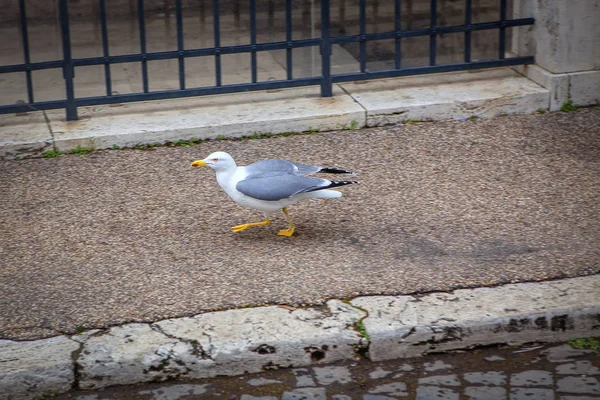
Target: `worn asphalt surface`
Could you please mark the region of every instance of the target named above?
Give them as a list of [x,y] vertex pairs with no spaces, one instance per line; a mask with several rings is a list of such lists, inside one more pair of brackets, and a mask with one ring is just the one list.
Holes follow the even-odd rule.
[[[58,158],[0,161],[0,339],[32,339],[132,321],[151,321],[221,309],[274,303],[309,304],[364,294],[402,294],[600,273],[600,106],[572,112],[499,117],[485,120],[440,122],[252,140],[210,141],[191,147],[165,147],[148,150],[97,151],[86,155],[64,155]],[[230,152],[240,165],[275,156],[314,165],[337,167],[355,171],[361,184],[341,188],[343,199],[311,200],[289,208],[298,232],[291,238],[277,236],[277,231],[287,226],[281,213],[269,225],[234,234],[229,227],[262,219],[261,213],[239,207],[218,187],[212,169],[190,167],[191,162],[218,150]]]

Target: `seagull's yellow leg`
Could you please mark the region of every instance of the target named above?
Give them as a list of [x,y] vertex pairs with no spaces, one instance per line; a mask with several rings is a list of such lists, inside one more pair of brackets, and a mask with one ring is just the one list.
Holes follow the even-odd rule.
[[288,229],[280,230],[278,234],[279,235],[283,236],[290,237],[292,236],[295,230],[295,225],[290,218],[286,207],[285,206],[282,210],[285,215],[286,219],[289,224],[289,228]]
[[267,217],[264,221],[260,222],[243,224],[232,227],[233,232],[240,232],[252,227],[259,226],[265,226],[271,223],[270,222],[270,221]]

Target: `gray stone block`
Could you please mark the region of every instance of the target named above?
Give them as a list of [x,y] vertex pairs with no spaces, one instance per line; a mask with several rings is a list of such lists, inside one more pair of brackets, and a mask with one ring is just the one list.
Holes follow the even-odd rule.
[[460,386],[460,381],[456,375],[439,375],[435,376],[431,376],[418,379],[420,385],[427,385],[450,386]]
[[241,396],[240,400],[278,400],[278,398],[274,396],[254,396],[245,394]]
[[480,386],[476,387],[466,387],[464,392],[469,400],[505,400],[507,397],[507,392],[505,388],[499,387],[483,387]]
[[510,382],[511,386],[521,386],[525,387],[544,386],[549,386],[553,385],[553,378],[551,373],[547,371],[539,370],[531,370],[513,374],[512,373]]
[[464,379],[468,382],[474,384],[484,385],[499,386],[505,385],[506,381],[506,377],[504,372],[498,371],[489,371],[487,372],[480,372],[464,373]]
[[437,360],[432,363],[425,363],[424,365],[424,369],[429,372],[433,372],[441,370],[446,370],[451,369],[454,367],[453,366],[449,364],[445,364],[442,360]]
[[327,367],[314,367],[313,369],[316,379],[320,385],[329,385],[333,383],[345,384],[353,380],[352,379],[350,372],[347,367],[337,366],[329,366]]
[[396,400],[396,398],[388,397],[390,396],[379,395],[365,394],[367,395],[363,395],[363,400]]
[[450,389],[442,388],[434,386],[419,386],[417,389],[416,400],[459,400],[459,394],[455,391]]
[[300,389],[296,389],[293,391],[284,392],[280,400],[326,400],[326,392],[325,388],[302,388]]
[[583,394],[587,394],[600,395],[600,385],[599,381],[595,378],[591,377],[566,377],[558,380],[557,383],[557,391],[561,392]]
[[584,360],[579,361],[575,361],[574,363],[559,365],[556,368],[556,373],[560,375],[589,375],[587,376],[596,375],[600,375],[600,369],[592,364],[590,361]]
[[393,373],[393,371],[389,371],[383,370],[380,366],[373,371],[369,373],[370,380],[371,379],[379,379],[384,378],[388,376]]
[[293,373],[296,378],[296,387],[315,387],[316,384],[309,370],[304,368],[298,368],[293,370]]
[[252,379],[248,380],[247,384],[254,387],[259,386],[261,386],[273,384],[277,384],[281,383],[281,381],[269,379],[261,378],[255,378],[257,379]]
[[204,378],[219,375],[235,375],[282,367],[301,366],[355,358],[354,348],[361,342],[361,336],[350,327],[363,317],[364,313],[340,301],[332,300],[327,302],[328,312],[312,309],[299,309],[292,311],[273,306],[202,314],[195,317],[165,320],[154,324],[132,324],[113,328],[105,333],[81,338],[83,349],[77,362],[81,365],[80,384],[81,389],[90,389],[113,385],[164,380],[174,378]]
[[[451,293],[433,293],[417,298],[410,296],[374,296],[354,299],[350,303],[368,311],[370,316],[363,321],[371,340],[369,352],[373,361],[419,356],[423,354],[497,343],[522,344],[533,340],[553,342],[570,339],[575,333],[579,336],[593,336],[597,322],[594,316],[598,314],[597,301],[600,296],[600,276],[594,275],[586,278],[549,282],[508,285],[500,287],[457,290]],[[486,310],[484,316],[481,312],[482,308]]]
[[143,396],[148,395],[152,395],[152,400],[176,400],[185,396],[202,395],[207,393],[209,385],[207,384],[180,384],[176,385],[170,385],[151,390],[143,390],[138,392],[138,394]]
[[338,395],[334,395],[332,396],[332,400],[352,400],[351,396],[339,394]]
[[0,399],[9,399],[14,400],[30,398],[36,395],[62,393],[70,390],[74,380],[74,367],[72,354],[80,348],[80,344],[64,336],[28,342],[17,342],[5,340],[0,340]]
[[576,349],[567,344],[563,344],[558,346],[552,347],[541,352],[541,354],[545,356],[548,361],[555,363],[561,363],[573,361],[578,357],[580,357],[596,353],[594,350],[590,350]]
[[369,393],[376,394],[385,394],[393,396],[408,396],[407,387],[404,382],[391,382],[393,383],[384,384],[377,386],[369,391]]
[[553,390],[549,389],[525,388],[511,388],[509,400],[555,400],[555,395]]

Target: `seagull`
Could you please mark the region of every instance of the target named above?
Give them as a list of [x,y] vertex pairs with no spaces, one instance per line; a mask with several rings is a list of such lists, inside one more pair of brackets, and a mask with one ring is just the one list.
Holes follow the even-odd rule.
[[295,226],[288,213],[287,207],[301,200],[311,198],[336,198],[341,197],[342,193],[331,188],[358,183],[354,181],[337,181],[305,176],[316,173],[346,174],[355,175],[351,172],[335,168],[324,168],[278,159],[267,159],[245,166],[237,166],[232,156],[224,152],[214,152],[204,159],[195,161],[190,165],[194,167],[207,166],[215,170],[217,182],[226,193],[238,204],[262,211],[265,217],[265,221],[243,224],[232,227],[233,232],[240,232],[252,227],[270,225],[269,216],[277,211],[282,210],[290,228],[280,230],[278,235],[289,237],[294,234]]

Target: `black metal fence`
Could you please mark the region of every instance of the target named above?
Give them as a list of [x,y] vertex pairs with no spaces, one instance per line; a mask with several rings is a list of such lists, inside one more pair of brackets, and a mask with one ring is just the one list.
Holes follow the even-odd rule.
[[[473,0],[464,0],[462,24],[444,25],[439,23],[438,0],[429,0],[429,25],[418,29],[402,26],[402,0],[388,0],[393,9],[393,29],[382,32],[368,33],[367,28],[367,0],[355,0],[358,4],[358,34],[344,35],[333,29],[330,14],[332,0],[320,0],[320,17],[316,24],[321,34],[314,37],[299,39],[294,38],[292,25],[294,8],[291,0],[280,0],[285,16],[285,40],[257,43],[257,0],[247,0],[249,17],[249,35],[247,44],[221,46],[221,6],[219,0],[212,0],[212,19],[214,46],[188,49],[184,45],[182,0],[174,0],[177,36],[177,48],[169,51],[148,52],[144,0],[137,0],[137,11],[140,51],[134,54],[111,55],[107,26],[107,0],[97,0],[99,24],[101,29],[102,57],[72,58],[72,38],[70,32],[69,4],[67,0],[58,0],[62,45],[62,60],[31,62],[26,1],[19,0],[21,37],[24,63],[0,66],[0,74],[20,72],[26,75],[27,102],[0,105],[0,114],[25,112],[35,110],[66,109],[67,120],[77,120],[77,108],[84,106],[250,91],[320,85],[322,97],[332,96],[333,83],[392,77],[477,69],[533,63],[533,56],[507,57],[507,28],[534,24],[533,18],[507,19],[507,0],[499,0],[499,12],[495,21],[473,23]],[[67,98],[54,100],[36,101],[31,71],[62,68]],[[114,93],[112,89],[111,65],[132,62],[141,63],[142,92],[125,94]],[[105,96],[75,97],[74,78],[79,66],[104,66]],[[177,89],[153,91],[149,90],[148,63],[152,61],[177,59],[179,84]],[[250,82],[223,85],[222,57],[227,54],[249,53],[251,66]],[[214,57],[214,85],[198,87],[187,87],[185,63],[191,57]],[[257,53],[284,49],[286,79],[259,81],[257,71]],[[294,77],[293,50],[305,47],[319,48],[320,72],[318,76]],[[442,34],[463,34],[463,62],[438,63],[437,40]],[[477,31],[497,31],[497,58],[483,60],[472,60],[472,34]],[[428,65],[404,67],[402,52],[403,41],[417,37],[428,38]],[[393,68],[370,70],[367,63],[367,44],[379,41],[393,42]],[[358,70],[353,72],[332,73],[332,49],[334,45],[347,46],[358,46]]]

